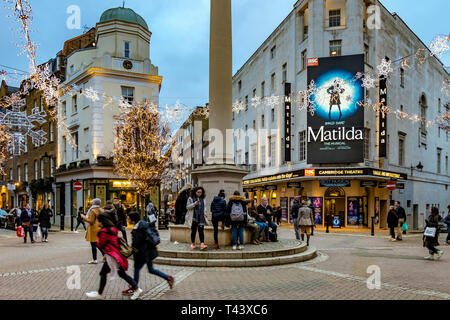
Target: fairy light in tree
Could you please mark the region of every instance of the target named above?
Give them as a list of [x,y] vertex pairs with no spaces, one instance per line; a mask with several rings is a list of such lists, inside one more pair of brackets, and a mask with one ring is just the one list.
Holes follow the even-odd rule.
[[447,51],[450,49],[448,43],[450,39],[450,36],[441,36],[437,35],[430,44],[429,47],[431,52],[430,55],[432,56],[434,55],[440,57]]
[[11,136],[8,131],[7,127],[3,125],[0,125],[0,176],[5,175],[4,168],[6,161],[10,155],[9,148],[11,141]]

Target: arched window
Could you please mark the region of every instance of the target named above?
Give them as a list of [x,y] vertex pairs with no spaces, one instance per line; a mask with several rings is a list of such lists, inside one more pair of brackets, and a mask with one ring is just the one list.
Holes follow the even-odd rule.
[[420,129],[422,133],[426,134],[426,119],[427,105],[425,93],[424,95],[423,93],[420,99],[420,116],[421,120]]
[[325,198],[334,197],[345,197],[345,191],[340,187],[331,187],[327,189],[325,193]]

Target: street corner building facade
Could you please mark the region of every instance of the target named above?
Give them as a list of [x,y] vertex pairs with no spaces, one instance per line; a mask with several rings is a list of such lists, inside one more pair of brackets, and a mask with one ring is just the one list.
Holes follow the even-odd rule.
[[[134,101],[140,102],[144,100],[158,104],[162,80],[158,73],[158,68],[150,62],[150,43],[151,33],[145,20],[131,9],[122,7],[105,10],[95,27],[79,37],[65,41],[62,53],[66,58],[65,80],[61,86],[75,87],[80,94],[68,94],[60,98],[58,112],[64,124],[58,128],[58,151],[56,176],[57,196],[56,211],[66,216],[60,220],[67,225],[70,221],[70,215],[75,214],[79,207],[88,208],[94,198],[100,198],[103,204],[117,196],[126,207],[136,206],[137,198],[136,189],[132,182],[124,180],[114,174],[111,155],[114,147],[114,127],[120,113],[119,104],[123,101],[130,103]],[[156,190],[151,196],[155,203],[160,200]]]
[[[387,228],[387,214],[389,205],[397,199],[405,209],[410,230],[422,230],[431,207],[437,206],[441,215],[445,215],[450,199],[448,157],[450,151],[449,132],[437,125],[429,125],[430,121],[450,112],[442,84],[450,77],[443,65],[396,13],[392,14],[378,1],[348,0],[298,0],[289,14],[233,77],[233,98],[234,104],[233,125],[235,132],[235,159],[238,164],[248,165],[251,171],[244,179],[243,184],[247,196],[258,201],[265,195],[272,205],[281,207],[284,221],[289,221],[290,207],[295,196],[309,199],[314,212],[316,224],[323,227],[328,220],[331,227],[366,227]],[[374,18],[381,23],[378,27],[373,25]],[[389,113],[383,107],[398,111]]]

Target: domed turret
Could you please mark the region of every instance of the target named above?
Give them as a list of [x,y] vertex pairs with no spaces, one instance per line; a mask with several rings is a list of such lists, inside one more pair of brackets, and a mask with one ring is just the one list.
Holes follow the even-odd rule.
[[118,20],[127,22],[136,23],[140,25],[147,30],[149,30],[148,26],[146,22],[141,16],[131,9],[122,7],[118,7],[116,8],[112,8],[107,10],[102,14],[99,23],[114,20]]

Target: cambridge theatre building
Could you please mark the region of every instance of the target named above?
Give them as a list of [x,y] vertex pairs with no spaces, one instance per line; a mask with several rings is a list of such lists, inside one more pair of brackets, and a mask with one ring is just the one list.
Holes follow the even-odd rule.
[[[282,208],[284,221],[288,221],[290,204],[296,195],[310,199],[314,208],[316,224],[323,225],[329,215],[336,227],[370,228],[373,216],[377,228],[387,228],[386,220],[389,204],[398,199],[405,208],[410,229],[423,229],[425,220],[432,206],[438,207],[441,215],[445,215],[450,201],[448,161],[449,147],[449,133],[435,123],[436,119],[449,112],[446,91],[442,84],[448,82],[449,76],[441,62],[413,32],[397,14],[391,14],[379,1],[347,0],[298,0],[291,12],[233,77],[233,101],[237,102],[232,127],[239,130],[235,137],[235,154],[237,163],[249,165],[250,173],[244,178],[243,185],[248,197],[259,201],[265,195],[271,204]],[[377,27],[372,24],[374,12],[379,12],[381,25]],[[312,95],[297,95],[309,87]]]

